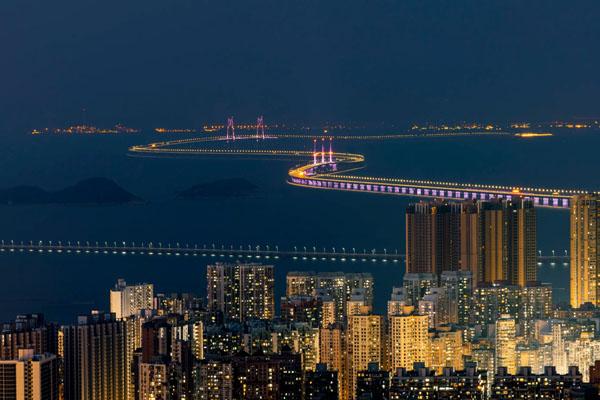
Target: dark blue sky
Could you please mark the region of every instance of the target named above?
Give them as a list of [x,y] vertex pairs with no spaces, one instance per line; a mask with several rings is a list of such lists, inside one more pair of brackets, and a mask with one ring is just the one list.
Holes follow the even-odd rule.
[[417,121],[490,119],[495,120],[600,117],[598,94],[600,90],[600,1],[410,1],[400,0],[328,1],[128,0],[2,0],[0,6],[0,126],[25,128],[81,121],[81,109],[86,107],[89,121],[104,125],[120,121],[138,127],[198,125],[207,121],[222,121],[227,114],[235,114],[239,120],[250,120],[261,112],[268,121],[308,122],[339,121],[406,123]]

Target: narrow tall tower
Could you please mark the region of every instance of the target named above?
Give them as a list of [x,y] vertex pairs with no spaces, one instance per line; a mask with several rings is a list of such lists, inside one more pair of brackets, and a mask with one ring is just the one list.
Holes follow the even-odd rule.
[[229,117],[228,117],[227,123],[226,134],[226,139],[229,140],[230,138],[230,131],[231,133],[231,139],[234,140],[235,140],[235,128],[233,116]]
[[262,115],[257,118],[256,131],[256,136],[257,138],[262,137],[262,139],[265,139],[265,133],[263,116]]
[[322,138],[321,155],[321,163],[325,163],[325,155],[324,142],[324,138]]
[[509,374],[516,374],[517,361],[515,331],[516,333],[515,320],[510,315],[502,314],[495,324],[496,328],[495,341],[496,350],[495,361],[496,367],[506,367]]
[[329,163],[331,163],[333,162],[333,158],[332,143],[332,139],[330,136],[329,143]]
[[313,165],[316,165],[317,163],[317,158],[316,143],[316,139],[313,139]]
[[570,271],[570,302],[572,307],[577,308],[586,303],[590,303],[596,306],[600,304],[599,258],[600,254],[600,196],[588,194],[574,197],[571,202],[570,233],[571,260]]

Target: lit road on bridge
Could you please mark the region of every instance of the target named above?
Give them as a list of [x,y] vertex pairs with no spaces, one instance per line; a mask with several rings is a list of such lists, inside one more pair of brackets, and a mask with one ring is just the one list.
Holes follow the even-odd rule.
[[[511,199],[518,196],[531,199],[536,206],[557,209],[569,209],[571,196],[588,192],[584,190],[574,190],[461,183],[429,180],[417,180],[397,178],[353,175],[347,173],[362,168],[365,160],[362,154],[338,152],[332,150],[331,139],[353,141],[377,140],[381,141],[414,138],[431,137],[513,135],[505,132],[421,134],[379,135],[371,136],[327,136],[327,141],[323,136],[282,134],[258,135],[229,135],[229,130],[227,136],[214,136],[157,142],[129,147],[130,153],[151,154],[222,156],[252,156],[270,158],[298,158],[304,162],[288,170],[288,183],[295,186],[316,189],[429,198],[436,198],[452,200],[490,200],[496,198]],[[236,142],[279,139],[313,139],[314,147],[313,152],[303,150],[210,148],[207,144],[213,143]],[[186,147],[194,144],[197,147]]]

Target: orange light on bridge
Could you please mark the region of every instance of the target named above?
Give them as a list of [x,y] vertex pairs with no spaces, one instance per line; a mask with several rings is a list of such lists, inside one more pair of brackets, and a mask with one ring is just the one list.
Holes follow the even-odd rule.
[[553,134],[548,132],[543,132],[539,133],[533,132],[525,132],[523,133],[519,133],[515,134],[515,136],[523,138],[529,138],[542,137],[553,136]]

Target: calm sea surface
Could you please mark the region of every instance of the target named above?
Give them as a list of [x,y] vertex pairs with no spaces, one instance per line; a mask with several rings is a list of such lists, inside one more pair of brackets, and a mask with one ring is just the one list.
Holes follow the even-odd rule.
[[[98,207],[66,206],[0,206],[0,240],[152,241],[236,245],[263,245],[373,248],[404,251],[404,208],[412,198],[309,190],[285,185],[286,171],[295,161],[278,160],[207,158],[152,158],[127,156],[126,150],[129,145],[164,139],[153,133],[129,136],[57,137],[35,137],[15,134],[0,147],[0,187],[27,184],[56,189],[93,176],[112,178],[128,190],[147,200],[146,204]],[[337,149],[364,153],[367,159],[365,174],[495,184],[533,185],[547,187],[600,189],[600,132],[557,132],[555,136],[528,140],[509,137],[418,139],[384,142],[336,143]],[[205,293],[205,259],[188,257],[158,257],[138,256],[7,254],[0,254],[0,320],[12,319],[16,313],[44,312],[49,318],[66,322],[91,308],[108,308],[108,290],[120,276],[131,282],[144,281],[155,283],[156,291]],[[321,262],[316,263],[288,260],[275,262],[277,297],[284,293],[286,271],[293,270],[368,271],[374,273],[376,284],[376,309],[383,311],[392,286],[401,284],[403,269],[401,264]],[[250,198],[210,199],[198,201],[174,200],[176,192],[198,183],[232,177],[244,177],[260,187],[260,193]],[[568,211],[538,210],[538,248],[547,253],[568,249]],[[556,301],[566,300],[568,293],[568,268],[560,264],[542,266],[541,279],[554,285]],[[268,145],[310,149],[310,142],[297,141]],[[262,142],[245,144],[256,147],[266,145]]]

